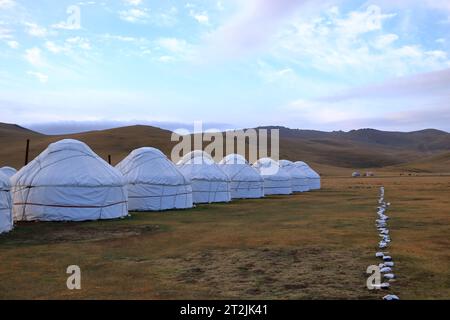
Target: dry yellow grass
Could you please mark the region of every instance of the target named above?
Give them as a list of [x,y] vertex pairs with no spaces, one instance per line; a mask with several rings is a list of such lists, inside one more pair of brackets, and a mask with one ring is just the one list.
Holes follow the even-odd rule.
[[[321,133],[317,132],[307,139],[296,130],[283,128],[280,134],[280,159],[301,160],[305,161],[323,175],[330,176],[335,176],[343,173],[348,176],[359,167],[361,171],[373,171],[378,172],[380,168],[396,164],[389,169],[396,172],[443,173],[449,173],[450,155],[446,146],[450,146],[450,134],[427,132],[405,134],[392,132],[376,132],[372,130],[363,130],[352,134],[363,135],[355,140],[350,140],[337,133]],[[106,160],[111,155],[113,164],[117,164],[134,149],[145,146],[153,146],[163,151],[166,155],[170,154],[176,142],[171,140],[171,132],[159,128],[147,126],[134,126],[73,134],[52,136],[39,134],[17,126],[0,123],[0,166],[6,165],[20,168],[24,164],[26,140],[30,138],[30,149],[29,160],[33,159],[51,143],[59,140],[68,138],[80,140],[86,143],[101,157]],[[312,137],[318,134],[324,137],[319,139]],[[419,147],[426,137],[427,144]],[[223,150],[228,153],[237,151]],[[203,142],[205,147],[210,142]],[[399,135],[403,137],[399,141]],[[370,170],[369,167],[376,167]]]
[[[206,299],[253,298],[270,299],[380,299],[385,292],[371,292],[365,288],[367,265],[379,263],[374,254],[379,239],[374,224],[379,186],[385,185],[387,198],[392,204],[389,213],[391,217],[390,225],[393,242],[389,250],[394,258],[398,280],[392,284],[392,292],[404,299],[450,299],[450,204],[449,199],[450,177],[324,178],[322,190],[298,195],[274,197],[258,200],[245,200],[224,204],[203,205],[191,210],[156,213],[139,213],[123,220],[80,223],[21,223],[14,232],[0,236],[0,299],[53,299],[57,298],[108,299],[120,298],[129,299]],[[82,270],[82,291],[70,291],[66,289],[66,266],[78,264]]]

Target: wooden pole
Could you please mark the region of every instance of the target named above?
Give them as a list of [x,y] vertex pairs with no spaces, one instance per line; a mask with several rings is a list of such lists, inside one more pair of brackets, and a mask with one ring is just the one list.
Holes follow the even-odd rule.
[[29,160],[29,151],[30,141],[31,140],[27,139],[26,147],[25,156],[25,167],[28,164]]
[[112,163],[111,159],[111,155],[108,155],[108,162],[111,166]]

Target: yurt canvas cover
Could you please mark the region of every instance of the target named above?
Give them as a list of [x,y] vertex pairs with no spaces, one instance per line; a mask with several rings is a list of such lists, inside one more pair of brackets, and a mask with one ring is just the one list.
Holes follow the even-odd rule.
[[321,180],[320,175],[304,162],[300,161],[298,161],[294,164],[298,167],[305,173],[308,178],[308,181],[310,190],[316,190],[321,188]]
[[290,194],[292,193],[291,178],[289,174],[285,169],[280,167],[278,163],[272,159],[268,158],[262,158],[257,161],[252,167],[256,168],[264,180],[264,191],[265,195]]
[[10,191],[10,180],[7,176],[0,172],[0,233],[9,232],[13,227],[12,211]]
[[230,183],[231,197],[239,199],[252,198],[260,198],[264,196],[264,181],[258,171],[249,165],[245,158],[243,156],[235,154],[230,154],[223,159],[219,164],[219,167],[227,174],[230,179]]
[[36,158],[12,177],[13,216],[15,220],[69,221],[77,221],[118,218],[128,215],[127,192],[123,175],[98,156],[84,143],[74,140],[63,140],[52,144]]
[[192,182],[193,202],[198,203],[229,202],[231,199],[229,180],[228,176],[224,173],[208,154],[202,151],[194,151],[184,156],[177,164],[179,169],[183,174],[187,178]]
[[134,211],[157,211],[175,209],[191,208],[193,205],[191,183],[161,151],[155,148],[145,147],[133,151],[115,167],[124,174],[127,185],[129,204],[129,210]]
[[286,170],[290,175],[291,176],[292,190],[294,192],[304,192],[309,190],[309,180],[306,174],[291,161],[287,160],[280,160],[279,162],[280,166]]
[[0,169],[0,173],[2,173],[8,177],[9,178],[11,178],[16,172],[17,174],[17,170],[11,167],[3,167],[1,168]]

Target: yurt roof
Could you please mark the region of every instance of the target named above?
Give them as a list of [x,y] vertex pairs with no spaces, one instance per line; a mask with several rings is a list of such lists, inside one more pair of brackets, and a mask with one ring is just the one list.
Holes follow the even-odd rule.
[[230,154],[223,159],[220,163],[220,168],[229,176],[231,180],[235,181],[239,181],[262,182],[263,179],[256,169],[249,165],[243,156],[235,154]]
[[0,168],[0,172],[4,174],[9,177],[12,177],[16,172],[17,174],[17,170],[14,168],[7,166]]
[[40,185],[67,186],[122,186],[124,183],[124,178],[122,174],[97,155],[84,143],[80,141],[70,139],[66,139],[51,144],[41,154],[20,170],[12,178],[12,184],[17,185],[36,186]]
[[137,149],[136,149],[131,152],[130,151],[129,157],[133,157],[134,158],[139,156],[143,154],[149,155],[153,155],[155,157],[163,158],[167,158],[163,152],[156,148],[152,147],[142,147]]
[[248,165],[248,161],[241,155],[237,154],[229,154],[220,161],[220,164],[244,164]]
[[304,170],[303,171],[300,167],[296,166],[294,162],[287,160],[280,160],[279,163],[280,166],[288,171],[292,178],[305,178],[308,176],[307,175]]
[[169,159],[158,149],[150,147],[143,147],[133,151],[115,167],[124,174],[127,183],[157,184],[168,185],[181,185],[189,182]]
[[294,163],[294,164],[300,167],[309,167],[305,162],[301,161],[297,161],[295,162]]
[[215,163],[211,156],[207,153],[201,150],[196,150],[187,154],[177,163],[178,165],[191,164],[199,164],[199,165],[203,164],[210,165]]
[[0,173],[0,191],[9,191],[11,186],[9,177],[1,172]]
[[294,164],[303,170],[304,173],[310,178],[320,178],[320,175],[316,172],[308,165],[304,162],[300,161],[296,161]]
[[283,168],[274,160],[270,158],[262,158],[255,162],[256,163],[252,166],[257,169],[261,176],[262,176],[266,179],[271,180],[286,180],[291,179],[291,178],[288,172]]
[[223,171],[220,168],[213,160],[210,155],[202,151],[198,150],[187,154],[178,162],[178,168],[186,175],[191,179],[217,181],[229,181],[228,175]]

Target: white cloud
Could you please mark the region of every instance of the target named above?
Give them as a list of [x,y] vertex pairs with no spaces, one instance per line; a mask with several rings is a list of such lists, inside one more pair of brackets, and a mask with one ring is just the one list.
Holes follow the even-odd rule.
[[406,45],[397,49],[396,52],[398,56],[406,58],[413,58],[420,59],[423,57],[423,53],[420,47],[416,45]]
[[167,55],[159,57],[158,61],[159,60],[161,62],[162,62],[166,63],[171,62],[175,60],[172,56],[168,56]]
[[27,33],[32,36],[39,37],[45,37],[47,34],[48,33],[46,28],[38,25],[34,23],[26,22],[25,25],[27,28]]
[[219,11],[221,11],[225,10],[225,8],[223,2],[220,0],[218,2],[217,0],[216,6]]
[[173,6],[169,8],[169,9],[157,12],[156,12],[152,15],[151,16],[149,20],[154,24],[161,27],[171,27],[177,24],[178,20],[177,17],[178,13],[178,9],[174,6]]
[[[385,130],[405,131],[418,130],[429,128],[440,128],[444,130],[450,130],[448,124],[450,120],[450,109],[444,106],[439,102],[428,101],[428,102],[422,100],[418,103],[407,99],[403,99],[398,101],[378,101],[361,100],[348,102],[332,105],[328,105],[306,101],[296,101],[284,109],[284,113],[290,118],[283,121],[295,125],[300,122],[312,128],[325,127],[329,130],[349,130],[359,128],[374,128]],[[386,103],[390,103],[391,108],[387,109],[381,107]]]
[[298,84],[300,79],[296,73],[293,69],[289,67],[285,67],[277,68],[261,60],[257,62],[258,71],[258,75],[266,82],[270,84],[279,84],[283,82],[288,83],[294,85],[294,86]]
[[212,58],[214,59],[238,57],[258,50],[268,43],[274,33],[276,33],[280,25],[284,22],[285,18],[294,13],[298,7],[304,4],[307,0],[247,0],[245,1],[236,1],[237,7],[235,13],[223,24],[207,36],[207,47],[204,52],[205,58]]
[[177,7],[173,5],[169,7],[164,8],[155,6],[154,8],[150,9],[144,6],[143,7],[144,1],[130,0],[123,0],[126,6],[123,10],[119,10],[118,13],[120,19],[131,23],[140,23],[145,24],[150,23],[157,26],[162,27],[170,27],[175,25],[178,21],[177,17],[178,11]]
[[57,23],[52,25],[51,27],[55,29],[70,30],[77,30],[81,29],[81,28],[80,24],[76,23],[68,23],[64,21]]
[[[90,5],[94,5],[97,3],[94,1],[81,1],[76,4],[82,6]],[[106,4],[102,2],[102,3],[99,4],[103,6]]]
[[390,0],[373,0],[374,3],[380,6],[388,8],[401,9],[409,9],[413,7],[417,7],[421,9],[432,9],[444,12],[445,13],[450,13],[450,3],[446,0],[398,0],[394,1]]
[[440,127],[448,130],[450,111],[448,107],[448,100],[450,96],[450,68],[444,70],[426,73],[405,77],[391,79],[387,81],[366,86],[352,88],[334,95],[308,100],[301,99],[289,103],[284,109],[291,120],[299,121],[299,117],[316,126],[326,124],[328,128],[343,129],[350,129],[366,127],[388,128],[397,130],[402,129],[410,130],[411,128],[420,129],[427,127]]
[[374,99],[393,98],[397,96],[411,97],[422,96],[428,96],[428,101],[431,96],[439,97],[444,101],[450,94],[450,68],[432,72],[423,73],[411,76],[395,78],[376,84],[372,84],[367,86],[359,87],[344,91],[338,94],[328,96],[316,100],[329,103],[354,100],[366,98],[371,100]]
[[143,0],[123,0],[125,4],[135,6],[141,5],[143,2]]
[[0,24],[0,39],[4,40],[5,39],[9,39],[13,38],[12,33],[13,32],[9,29],[4,27]]
[[149,18],[148,9],[143,9],[133,8],[131,9],[119,11],[119,16],[122,20],[133,23],[145,22]]
[[289,103],[286,109],[289,113],[294,113],[301,114],[301,117],[309,122],[319,124],[331,124],[336,122],[345,121],[353,118],[357,118],[361,117],[364,113],[364,111],[354,105],[348,104],[343,108],[338,108],[332,105],[315,101],[309,101],[300,99]]
[[380,30],[382,29],[382,25],[384,20],[389,19],[396,16],[396,14],[386,14],[382,13],[381,8],[374,5],[370,5],[366,10],[362,11],[353,11],[349,13],[347,17],[343,18],[338,18],[333,21],[336,26],[337,32],[343,37],[354,37],[368,32]]
[[[95,1],[94,3],[90,2],[85,2],[87,3],[78,3],[78,5],[71,5],[67,7],[66,12],[67,16],[67,20],[52,25],[51,27],[55,29],[73,30],[77,30],[81,29],[81,10],[79,6],[80,5],[86,5],[95,4]],[[100,3],[100,5],[104,5],[104,3]]]
[[27,74],[36,78],[39,82],[43,83],[47,83],[48,81],[48,76],[42,73],[33,71],[28,71]]
[[142,58],[145,57],[152,56],[153,50],[152,45],[155,45],[154,41],[150,41],[150,40],[144,37],[139,37],[127,35],[116,34],[112,34],[106,33],[107,34],[100,35],[99,39],[102,43],[99,44],[99,46],[109,46],[111,45],[116,46],[120,46],[120,54],[128,57],[137,56]]
[[73,47],[75,47],[74,46],[84,50],[89,50],[92,48],[90,43],[88,39],[80,37],[73,37],[66,39],[66,42]]
[[424,0],[425,4],[432,8],[445,11],[449,13],[450,13],[450,2],[446,0]]
[[11,41],[7,41],[7,45],[11,48],[13,49],[17,49],[19,48],[19,44],[18,42],[14,40],[9,40]]
[[433,59],[442,60],[446,60],[448,57],[447,53],[443,51],[439,50],[432,50],[430,51],[426,51],[425,54],[429,57]]
[[191,10],[190,12],[190,16],[195,19],[198,23],[208,25],[209,23],[209,17],[207,13],[208,12],[203,12],[199,13],[194,11],[195,10]]
[[38,67],[40,67],[45,65],[45,62],[42,56],[42,53],[40,49],[36,47],[32,47],[34,48],[28,49],[25,52],[24,58],[32,65]]
[[184,39],[172,38],[160,38],[155,41],[155,49],[156,53],[161,53],[159,60],[165,62],[169,62],[183,60],[190,60],[193,58],[195,51],[193,46]]
[[186,41],[182,39],[172,38],[161,38],[157,40],[157,44],[161,47],[171,52],[176,53],[182,53],[187,51],[188,49],[188,45]]
[[129,36],[117,35],[107,33],[101,36],[103,39],[110,40],[114,40],[123,42],[142,43],[147,43],[148,41],[146,38],[140,37]]
[[58,54],[62,52],[66,52],[67,50],[68,49],[64,46],[60,46],[51,41],[46,41],[44,45],[48,51],[52,52],[53,53]]
[[395,34],[386,34],[378,37],[375,41],[374,46],[378,49],[384,49],[392,44],[399,39],[399,36]]
[[92,48],[89,40],[85,38],[79,37],[70,37],[65,40],[62,44],[57,44],[52,41],[46,41],[44,45],[47,50],[52,53],[57,54],[64,53],[69,54],[74,57],[75,50],[81,49],[82,50],[91,50]]
[[[350,13],[344,16],[335,7],[317,16],[298,16],[278,34],[272,46],[271,52],[275,58],[281,61],[288,61],[302,67],[346,78],[359,77],[365,81],[372,76],[377,77],[399,76],[414,72],[421,72],[438,69],[444,67],[448,64],[448,59],[440,52],[430,52],[418,44],[400,44],[398,35],[384,32],[383,22],[388,19],[394,19],[395,14],[385,13],[373,7]],[[366,18],[369,22],[365,22]]]
[[16,5],[15,1],[13,0],[0,0],[0,9],[7,9],[12,7]]

